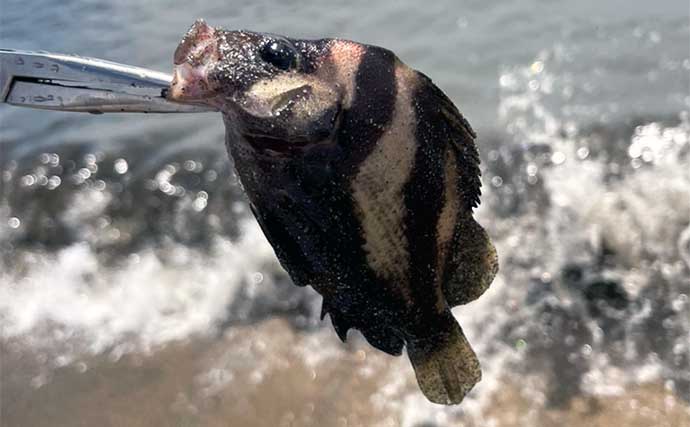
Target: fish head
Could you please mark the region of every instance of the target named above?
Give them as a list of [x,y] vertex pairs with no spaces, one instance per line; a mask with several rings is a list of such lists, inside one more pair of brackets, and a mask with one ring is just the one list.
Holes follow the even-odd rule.
[[226,117],[226,125],[230,122],[242,136],[262,147],[267,145],[279,151],[326,139],[334,129],[342,102],[342,91],[337,83],[320,72],[329,40],[297,40],[272,34],[247,31],[229,31],[211,27],[200,19],[189,30],[176,50],[174,57],[174,75],[168,97],[174,101],[209,104],[219,109]]

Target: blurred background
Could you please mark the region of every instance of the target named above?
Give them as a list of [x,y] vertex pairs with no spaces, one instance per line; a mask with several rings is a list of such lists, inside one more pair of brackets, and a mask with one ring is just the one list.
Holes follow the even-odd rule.
[[328,321],[318,321],[320,298],[312,290],[293,287],[250,214],[224,150],[222,124],[219,115],[88,115],[36,111],[0,106],[0,426],[563,426],[690,426],[690,11],[687,1],[562,0],[397,2],[395,7],[368,1],[186,1],[0,0],[0,47],[78,53],[169,72],[176,43],[196,18],[205,18],[211,25],[312,38],[336,36],[389,47],[405,62],[429,75],[456,103],[477,131],[483,166],[483,200],[477,215],[498,247],[502,270],[488,292],[479,300],[454,311],[483,363],[484,378],[459,408],[430,405],[419,392],[409,362],[374,350],[353,330],[346,345],[339,342]]

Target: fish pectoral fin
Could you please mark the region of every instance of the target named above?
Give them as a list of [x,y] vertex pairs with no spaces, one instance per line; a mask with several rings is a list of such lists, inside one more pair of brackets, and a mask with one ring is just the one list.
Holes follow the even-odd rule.
[[303,260],[306,258],[302,249],[298,242],[286,229],[282,221],[282,216],[259,210],[252,202],[249,206],[268,241],[276,254],[282,266],[289,272],[293,282],[296,286],[303,287],[309,283],[309,278],[313,276],[313,273],[306,262],[298,263],[286,263],[288,253],[297,254],[302,255],[296,259]]
[[481,371],[479,362],[473,350],[464,335],[459,325],[455,323],[454,327],[448,333],[426,338],[407,340],[407,347],[408,356],[413,366],[418,383],[420,388],[429,401],[440,404],[459,404],[465,396],[481,378]]

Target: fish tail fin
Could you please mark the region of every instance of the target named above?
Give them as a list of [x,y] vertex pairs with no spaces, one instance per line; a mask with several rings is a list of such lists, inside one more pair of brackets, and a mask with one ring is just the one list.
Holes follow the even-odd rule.
[[427,338],[408,340],[407,345],[408,356],[413,366],[419,386],[426,398],[432,402],[442,404],[459,404],[465,396],[481,378],[481,371],[479,362],[474,352],[458,324],[453,320],[454,326],[448,333]]

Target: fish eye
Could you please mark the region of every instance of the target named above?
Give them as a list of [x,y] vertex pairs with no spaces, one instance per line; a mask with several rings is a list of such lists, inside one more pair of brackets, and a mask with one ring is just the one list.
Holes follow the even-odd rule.
[[296,68],[298,64],[297,52],[295,50],[290,44],[285,41],[279,40],[271,40],[262,47],[260,53],[261,58],[266,62],[281,70],[288,70],[292,68]]

